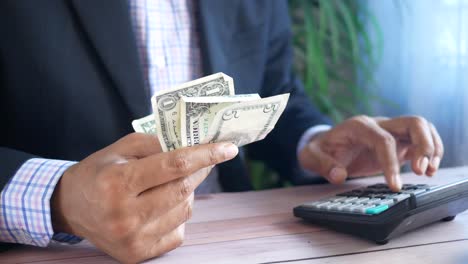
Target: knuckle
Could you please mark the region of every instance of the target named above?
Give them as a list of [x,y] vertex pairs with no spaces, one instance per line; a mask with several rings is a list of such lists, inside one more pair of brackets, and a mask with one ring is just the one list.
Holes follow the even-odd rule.
[[133,163],[130,160],[130,162],[123,164],[116,164],[114,167],[114,168],[116,172],[120,177],[131,178],[132,176],[137,174],[137,167],[135,167]]
[[218,153],[214,147],[210,148],[208,153],[209,163],[211,164],[215,164],[217,163],[219,159],[218,156],[219,156]]
[[423,118],[419,116],[413,116],[409,118],[411,119],[410,120],[413,125],[414,126],[419,128],[423,127],[427,125],[427,121]]
[[186,155],[180,153],[174,156],[173,162],[175,169],[179,171],[184,172],[188,171],[189,165]]
[[369,116],[363,115],[360,115],[353,117],[349,119],[350,121],[359,125],[366,125],[373,121],[372,120]]
[[[128,149],[132,149],[137,151],[137,153],[148,153],[155,152],[151,149],[157,146],[160,150],[160,146],[159,141],[156,141],[156,139],[152,138],[151,135],[146,134],[142,133],[132,133],[123,138],[123,143]],[[152,143],[157,142],[157,144]]]
[[423,145],[425,146],[421,146],[421,148],[420,148],[423,155],[429,156],[433,156],[431,155],[433,154],[435,149],[433,145]]
[[139,191],[141,187],[142,183],[142,177],[137,176],[139,175],[138,168],[134,166],[128,165],[130,166],[126,166],[122,169],[121,176],[121,182],[124,187],[126,192],[129,193],[137,191]]
[[178,189],[179,197],[181,200],[184,199],[190,195],[192,191],[192,187],[189,178],[186,177],[179,181],[179,185]]
[[378,141],[386,147],[391,148],[395,147],[396,145],[396,141],[392,135],[388,134],[378,134],[377,137]]

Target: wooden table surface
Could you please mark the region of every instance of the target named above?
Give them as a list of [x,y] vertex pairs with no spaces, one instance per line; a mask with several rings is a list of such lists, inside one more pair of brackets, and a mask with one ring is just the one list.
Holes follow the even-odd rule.
[[[186,228],[186,239],[183,246],[161,257],[148,261],[150,263],[278,263],[286,262],[297,263],[424,263],[468,263],[468,212],[458,215],[454,221],[437,223],[419,229],[392,240],[386,245],[377,245],[369,241],[332,231],[325,228],[304,222],[292,215],[292,208],[298,204],[361,186],[384,181],[380,176],[370,178],[352,180],[341,186],[323,185],[307,186],[254,192],[217,194],[197,197],[194,207],[194,214]],[[0,263],[117,263],[112,259],[98,250],[87,241],[73,246],[55,245],[45,248],[38,248],[23,246],[0,254]],[[404,182],[413,183],[443,184],[468,177],[468,167],[441,170],[433,179],[409,174],[403,175]]]

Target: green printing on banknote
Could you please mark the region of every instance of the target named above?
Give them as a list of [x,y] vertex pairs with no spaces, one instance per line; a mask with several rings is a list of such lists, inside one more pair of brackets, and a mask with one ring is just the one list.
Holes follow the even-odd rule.
[[263,139],[274,127],[287,105],[289,94],[283,94],[265,98],[260,98],[259,94],[247,94],[235,95],[234,83],[231,77],[222,73],[217,73],[178,86],[172,89],[157,92],[152,98],[152,103],[154,114],[133,121],[132,126],[136,132],[156,134],[160,141],[163,151],[169,151],[184,147],[208,143],[229,141],[241,146]]

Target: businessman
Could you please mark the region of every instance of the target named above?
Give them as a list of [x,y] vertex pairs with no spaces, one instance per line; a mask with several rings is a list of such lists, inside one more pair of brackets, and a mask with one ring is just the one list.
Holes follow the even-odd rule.
[[[171,1],[131,0],[46,0],[40,1],[12,0],[0,2],[0,112],[2,117],[0,133],[0,242],[46,246],[52,241],[75,243],[85,238],[113,257],[123,262],[135,262],[158,256],[179,246],[183,239],[185,222],[190,218],[194,191],[243,191],[251,188],[247,172],[243,162],[245,156],[263,161],[285,179],[297,184],[309,184],[320,182],[322,177],[332,183],[342,183],[348,177],[372,175],[383,172],[385,179],[394,191],[402,187],[398,169],[407,160],[416,174],[431,176],[436,172],[443,154],[443,146],[435,127],[422,117],[377,118],[358,116],[332,126],[310,103],[292,69],[291,31],[286,1],[218,0],[175,0]],[[220,71],[234,77],[237,93],[258,93],[263,97],[290,92],[289,104],[276,127],[266,139],[246,147],[239,156],[237,147],[229,143],[209,144],[163,153],[155,136],[131,133],[131,120],[150,114],[150,94],[208,74]]]

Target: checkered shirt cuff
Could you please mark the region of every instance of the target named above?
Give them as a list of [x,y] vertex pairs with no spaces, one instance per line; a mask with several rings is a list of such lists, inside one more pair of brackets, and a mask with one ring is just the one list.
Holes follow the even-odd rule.
[[4,242],[26,244],[44,247],[48,245],[52,239],[59,242],[70,243],[79,242],[81,239],[75,236],[62,233],[55,234],[52,227],[50,201],[52,195],[55,187],[65,170],[76,162],[56,160],[47,159],[35,158],[27,161],[23,164],[2,190],[0,196],[0,241]]

